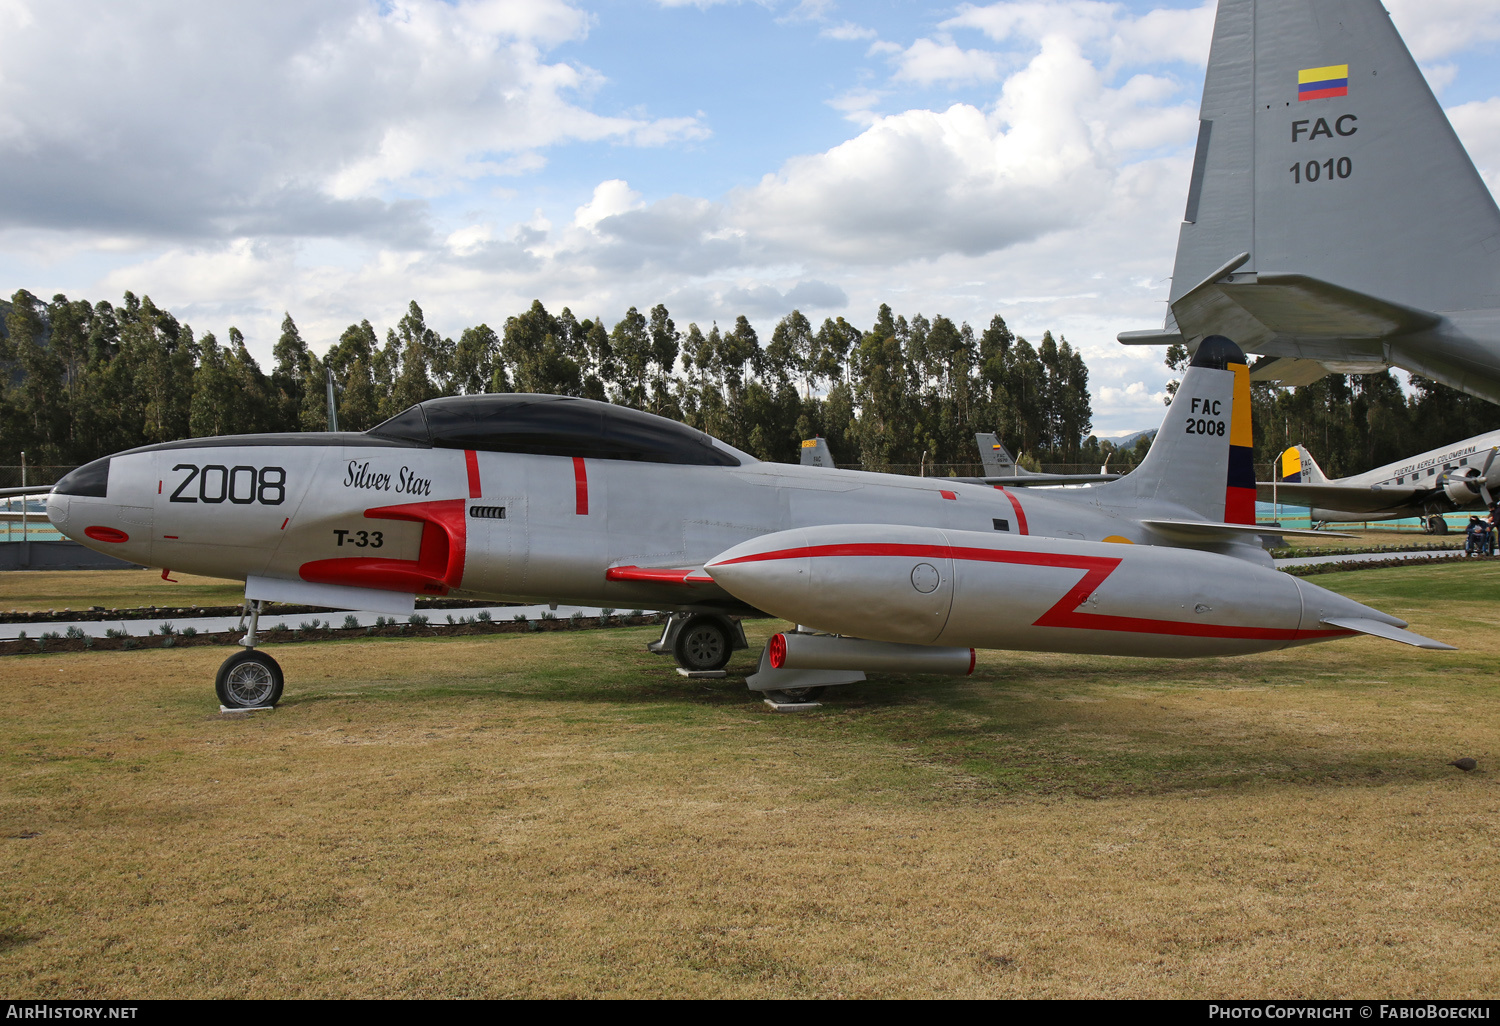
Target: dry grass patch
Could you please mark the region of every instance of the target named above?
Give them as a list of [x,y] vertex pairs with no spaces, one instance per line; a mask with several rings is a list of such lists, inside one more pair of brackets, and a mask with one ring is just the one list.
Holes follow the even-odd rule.
[[[1321,578],[1358,597],[1376,591],[1422,607],[1413,627],[1465,647],[1439,656],[1360,639],[1248,659],[1184,663],[984,652],[975,679],[887,679],[849,688],[811,716],[776,716],[731,680],[687,682],[642,649],[652,630],[307,644],[278,651],[288,675],[287,704],[269,716],[219,717],[209,683],[221,653],[205,649],[13,657],[1,677],[0,986],[11,996],[1170,996],[1271,995],[1495,996],[1499,793],[1494,632],[1470,627],[1486,567],[1432,567]],[[1442,764],[1462,753],[1479,757],[1482,769],[1465,775]],[[777,625],[751,624],[758,641]]]
[[118,608],[238,605],[244,601],[244,582],[174,573],[175,583],[163,580],[159,570],[57,571],[10,571],[0,574],[0,611],[87,610],[91,607]]

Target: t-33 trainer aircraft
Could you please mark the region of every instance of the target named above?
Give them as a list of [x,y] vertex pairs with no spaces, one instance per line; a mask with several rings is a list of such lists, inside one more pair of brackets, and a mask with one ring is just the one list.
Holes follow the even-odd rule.
[[[1405,631],[1403,621],[1273,569],[1256,540],[1248,375],[1242,350],[1225,338],[1202,343],[1145,461],[1126,478],[1060,494],[760,461],[689,427],[641,412],[587,400],[524,394],[442,398],[417,405],[366,432],[228,436],[151,445],[88,464],[61,480],[49,498],[48,515],[63,533],[93,548],[152,566],[247,581],[247,601],[288,601],[336,608],[411,611],[414,595],[451,595],[673,611],[660,643],[689,672],[717,671],[744,641],[730,614],[767,613],[804,626],[772,639],[749,686],[794,701],[820,686],[862,679],[864,671],[971,673],[975,647],[1148,656],[1218,656],[1265,651],[1364,633],[1429,648],[1449,647]],[[217,692],[225,706],[271,705],[282,693],[282,671],[257,645],[254,616],[243,645],[220,669]]]

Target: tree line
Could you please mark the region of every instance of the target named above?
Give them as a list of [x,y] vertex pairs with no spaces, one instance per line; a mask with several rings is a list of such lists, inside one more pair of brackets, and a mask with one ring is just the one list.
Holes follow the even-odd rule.
[[[416,301],[382,339],[368,319],[350,325],[320,358],[286,315],[266,373],[237,329],[200,335],[149,299],[127,292],[119,305],[56,296],[48,303],[21,289],[0,306],[0,464],[15,464],[23,450],[32,465],[72,466],[137,445],[205,435],[325,429],[328,423],[325,374],[333,374],[339,428],[361,431],[417,402],[443,395],[488,392],[549,392],[623,404],[689,423],[765,460],[796,461],[801,439],[823,435],[840,465],[879,470],[978,473],[973,434],[991,430],[1030,467],[1131,470],[1150,443],[1144,437],[1125,451],[1092,435],[1087,365],[1066,339],[1045,331],[1036,345],[1013,333],[998,314],[980,332],[943,316],[899,316],[883,304],[869,329],[832,317],[816,326],[794,309],[762,340],[744,315],[728,326],[678,328],[665,305],[630,310],[611,327],[600,317],[579,320],[567,307],[554,315],[539,301],[503,322],[499,332],[482,323],[448,339],[429,327]],[[1330,376],[1297,389],[1253,384],[1255,456],[1265,478],[1276,455],[1290,444],[1306,444],[1329,476],[1353,474],[1500,427],[1500,407],[1424,378],[1413,376],[1409,393],[1386,373]],[[1166,364],[1179,374],[1186,367],[1186,350],[1173,346]]]
[[[1477,435],[1500,428],[1500,406],[1421,376],[1412,375],[1408,394],[1390,370],[1372,374],[1330,374],[1311,384],[1288,389],[1262,382],[1251,383],[1256,464],[1263,464],[1261,480],[1269,480],[1274,459],[1289,446],[1302,444],[1311,452],[1326,475],[1332,478],[1357,474]],[[1179,374],[1187,367],[1188,353],[1181,345],[1168,348],[1166,365]],[[1175,382],[1168,382],[1168,393],[1175,392]]]
[[489,392],[542,392],[590,398],[634,407],[690,424],[762,459],[793,462],[803,439],[822,435],[841,466],[978,473],[974,432],[993,431],[1029,464],[1100,464],[1114,447],[1092,437],[1088,371],[1080,352],[1049,331],[1033,346],[996,315],[981,332],[942,316],[900,316],[883,304],[870,328],[858,329],[840,316],[815,325],[794,309],[763,340],[744,315],[728,326],[678,328],[665,305],[630,310],[611,327],[598,317],[579,320],[567,307],[553,315],[539,300],[495,329],[484,323],[464,329],[455,341],[431,329],[415,300],[383,339],[368,319],[350,325],[320,358],[287,314],[266,373],[237,328],[201,335],[147,298],[127,292],[119,305],[56,296],[48,303],[21,289],[0,310],[0,425],[6,450],[0,463],[15,463],[23,450],[32,465],[75,465],[134,446],[195,436],[327,429],[326,374],[332,373],[339,429],[364,430],[418,402],[444,395]]

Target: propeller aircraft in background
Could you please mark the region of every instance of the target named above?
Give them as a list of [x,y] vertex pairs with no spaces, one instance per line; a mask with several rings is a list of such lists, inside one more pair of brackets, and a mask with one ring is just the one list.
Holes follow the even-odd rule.
[[1313,522],[1349,522],[1419,517],[1427,520],[1429,532],[1443,535],[1449,529],[1443,513],[1489,509],[1496,502],[1490,476],[1500,444],[1500,431],[1492,431],[1357,475],[1328,480],[1308,449],[1300,445],[1287,448],[1276,461],[1276,481],[1257,483],[1257,495],[1263,501],[1309,507]]

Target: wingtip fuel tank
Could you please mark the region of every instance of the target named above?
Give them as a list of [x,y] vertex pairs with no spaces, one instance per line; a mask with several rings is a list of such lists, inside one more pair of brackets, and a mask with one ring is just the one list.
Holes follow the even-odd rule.
[[1406,622],[1297,578],[1232,557],[1188,549],[1025,536],[1000,537],[974,532],[874,524],[802,528],[743,542],[709,561],[704,570],[731,595],[771,614],[833,634],[902,644],[1122,655],[1183,657],[1248,654],[1367,633],[1392,637]]

